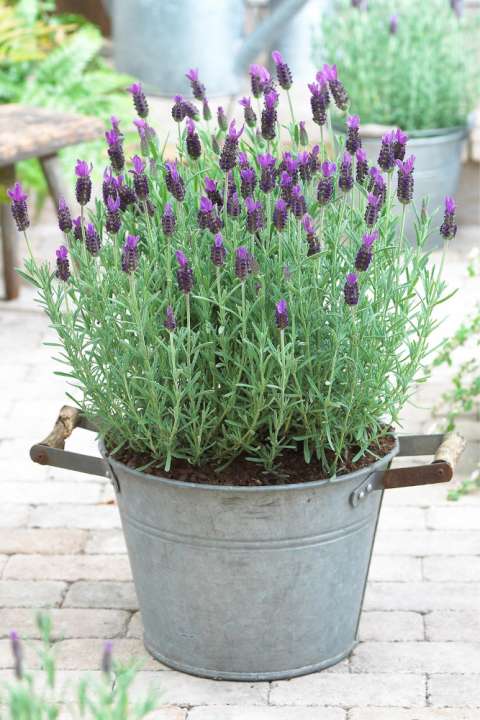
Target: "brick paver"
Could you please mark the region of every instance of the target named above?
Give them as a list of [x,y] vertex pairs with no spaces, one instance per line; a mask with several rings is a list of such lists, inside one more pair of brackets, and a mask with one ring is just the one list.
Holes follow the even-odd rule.
[[[134,685],[134,696],[140,696],[149,686],[159,690],[160,709],[151,715],[152,720],[480,720],[480,493],[470,495],[453,504],[447,501],[445,487],[424,487],[386,492],[360,627],[360,643],[350,658],[328,671],[286,681],[259,684],[209,681],[170,670],[150,657],[143,648],[141,619],[111,486],[103,479],[35,465],[28,459],[28,447],[45,435],[64,399],[65,381],[53,375],[54,363],[40,341],[54,337],[45,319],[32,304],[32,293],[26,290],[19,302],[0,307],[0,336],[2,349],[0,362],[0,684],[12,676],[8,632],[13,627],[29,641],[25,659],[34,667],[40,635],[34,621],[35,610],[50,607],[61,683],[68,683],[62,699],[74,698],[75,683],[84,671],[98,671],[103,641],[112,638],[118,661],[138,660],[144,665]],[[480,287],[465,275],[465,257],[479,229],[463,228],[448,252],[445,265],[450,286],[461,286],[437,339],[454,330],[466,307],[480,297]],[[441,368],[416,394],[417,406],[405,409],[405,431],[427,432],[433,425],[428,408],[435,403],[450,373]],[[458,480],[466,477],[480,457],[480,423],[473,417],[461,419],[462,430],[472,441],[459,468]],[[48,214],[31,234],[40,254],[52,255],[58,237]],[[78,452],[97,453],[93,436],[85,431],[76,431],[70,446]]]

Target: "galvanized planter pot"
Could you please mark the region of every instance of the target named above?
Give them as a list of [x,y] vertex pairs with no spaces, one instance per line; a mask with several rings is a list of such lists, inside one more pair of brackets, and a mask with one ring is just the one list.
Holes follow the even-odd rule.
[[420,468],[388,470],[396,454],[432,454],[441,444],[444,436],[404,437],[389,454],[369,467],[334,480],[268,487],[227,487],[174,481],[135,471],[107,456],[101,444],[103,460],[63,451],[64,440],[76,425],[89,427],[75,409],[63,408],[54,430],[44,442],[32,447],[31,456],[36,461],[111,477],[114,485],[145,630],[144,643],[152,655],[173,668],[204,677],[246,681],[288,678],[316,671],[337,663],[350,653],[355,643],[384,488],[449,480],[459,447],[458,435],[437,452],[437,463]]

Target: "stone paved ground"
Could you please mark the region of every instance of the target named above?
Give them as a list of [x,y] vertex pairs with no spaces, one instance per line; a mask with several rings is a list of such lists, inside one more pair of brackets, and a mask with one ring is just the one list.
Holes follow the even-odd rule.
[[[0,305],[0,682],[11,677],[12,663],[7,636],[12,627],[30,640],[26,658],[35,666],[39,638],[32,619],[37,608],[50,608],[55,625],[57,654],[61,683],[72,683],[82,671],[96,671],[104,639],[113,639],[117,660],[135,659],[144,663],[135,685],[136,693],[152,684],[161,691],[162,708],[153,715],[160,720],[403,720],[480,720],[480,495],[470,495],[456,504],[448,503],[444,486],[391,491],[386,495],[360,630],[361,642],[351,658],[328,671],[289,681],[249,684],[203,680],[169,670],[149,657],[142,646],[141,624],[117,512],[108,483],[97,478],[35,465],[29,461],[28,447],[47,433],[64,398],[65,382],[51,373],[55,366],[42,342],[51,338],[45,318],[37,311],[27,290],[19,302]],[[478,282],[465,277],[465,256],[478,241],[478,173],[471,170],[464,176],[464,227],[445,259],[449,284],[461,287],[458,296],[452,300],[440,338],[453,329],[480,293]],[[448,374],[441,370],[416,394],[416,406],[405,411],[405,428],[411,432],[431,429],[432,422],[429,409],[446,383]],[[457,476],[464,479],[480,457],[480,424],[472,416],[461,421],[470,442]],[[50,213],[45,213],[33,233],[38,252],[50,252],[58,241]],[[70,443],[73,450],[97,452],[91,436],[80,429]]]

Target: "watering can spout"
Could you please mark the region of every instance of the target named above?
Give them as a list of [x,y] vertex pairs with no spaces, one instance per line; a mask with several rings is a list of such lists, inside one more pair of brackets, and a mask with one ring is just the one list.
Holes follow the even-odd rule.
[[307,0],[281,0],[270,16],[263,21],[254,32],[249,35],[240,49],[237,55],[235,62],[236,68],[238,72],[243,72],[246,66],[264,49],[277,37],[290,19],[306,4]]

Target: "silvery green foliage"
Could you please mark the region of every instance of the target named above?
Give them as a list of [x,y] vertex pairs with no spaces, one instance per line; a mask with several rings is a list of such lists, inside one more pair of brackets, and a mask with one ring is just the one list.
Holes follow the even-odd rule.
[[[394,175],[387,180],[388,193],[375,227],[378,232],[367,271],[358,274],[358,304],[349,307],[343,298],[346,275],[351,275],[366,227],[367,188],[356,184],[352,192],[338,189],[340,161],[333,170],[334,196],[324,207],[317,203],[317,186],[321,173],[317,164],[312,178],[300,179],[295,207],[303,196],[313,224],[289,212],[284,229],[277,230],[271,218],[280,193],[278,177],[274,191],[264,195],[256,186],[253,207],[260,202],[264,228],[256,210],[247,213],[242,197],[239,217],[220,211],[225,259],[212,250],[214,233],[199,227],[200,200],[206,176],[216,181],[222,198],[228,196],[224,175],[208,132],[198,127],[203,150],[199,159],[191,160],[185,151],[186,129],[179,124],[179,175],[183,178],[185,200],[174,200],[165,183],[165,159],[152,133],[144,158],[152,215],[142,200],[123,211],[121,232],[109,236],[105,229],[106,207],[98,200],[90,206],[90,219],[102,239],[99,253],[93,258],[80,238],[68,235],[71,275],[66,283],[58,281],[51,266],[28,260],[24,275],[39,288],[40,301],[58,334],[57,355],[72,386],[72,396],[99,427],[110,451],[125,447],[148,455],[168,469],[176,457],[197,465],[208,463],[222,466],[243,455],[271,470],[286,448],[298,448],[308,462],[316,455],[327,473],[341,472],[347,454],[358,458],[396,422],[414,381],[421,374],[434,321],[432,312],[444,295],[444,285],[423,250],[431,223],[425,216],[418,221],[416,242],[407,242],[403,232],[405,213],[415,209],[403,205],[403,222],[398,221]],[[238,144],[260,178],[259,154],[268,152],[281,161],[278,135],[268,143],[247,127]],[[126,236],[141,238],[133,251],[131,271],[122,273],[122,250]],[[166,203],[172,205],[176,221],[174,233],[164,234],[162,216]],[[276,306],[282,299],[287,302],[288,327],[276,326]],[[298,153],[298,125],[291,124],[292,153]],[[232,172],[238,191],[242,183],[238,164]],[[324,144],[318,150],[319,161],[332,151]],[[132,184],[132,173],[126,173],[126,183]],[[226,139],[222,129],[217,139]]]
[[423,3],[416,0],[376,0],[354,7],[350,0],[339,0],[334,11],[322,18],[322,28],[315,33],[313,52],[317,60],[325,58],[331,63],[336,63],[351,97],[351,111],[359,114],[363,123],[375,123],[398,126],[408,131],[451,127],[465,124],[469,112],[474,109],[480,94],[480,73],[478,59],[478,39],[480,28],[478,14],[467,8],[461,16],[454,10],[457,5],[446,0],[429,0]]
[[[105,643],[103,658],[99,658],[99,667],[102,671],[100,677],[86,674],[76,684],[74,689],[59,680],[55,658],[55,648],[52,642],[52,624],[50,616],[41,612],[37,616],[37,625],[43,642],[39,654],[39,666],[42,670],[30,671],[24,664],[24,643],[15,632],[11,632],[11,645],[14,664],[11,681],[0,685],[0,720],[55,720],[60,714],[65,715],[65,711],[69,712],[72,718],[78,717],[88,720],[140,720],[157,707],[155,697],[150,693],[134,701],[129,698],[130,689],[137,672],[134,666],[124,667],[112,662],[110,642]],[[73,698],[70,702],[66,701],[66,697]]]

